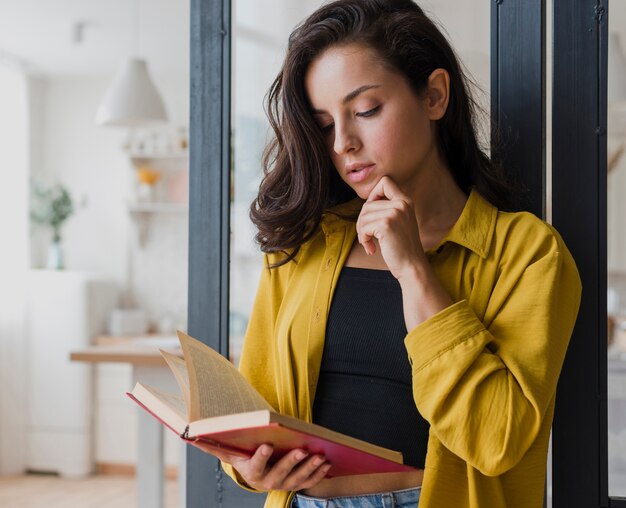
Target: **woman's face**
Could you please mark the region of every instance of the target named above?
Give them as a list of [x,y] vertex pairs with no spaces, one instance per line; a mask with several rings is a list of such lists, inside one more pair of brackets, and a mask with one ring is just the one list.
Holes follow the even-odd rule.
[[329,151],[334,164],[341,177],[361,198],[365,199],[383,175],[389,175],[405,192],[410,192],[418,182],[421,168],[437,163],[438,155],[435,142],[433,115],[428,93],[422,98],[418,98],[402,75],[389,71],[381,62],[374,50],[363,45],[351,44],[328,48],[311,63],[305,76],[305,86],[316,121],[326,136]]

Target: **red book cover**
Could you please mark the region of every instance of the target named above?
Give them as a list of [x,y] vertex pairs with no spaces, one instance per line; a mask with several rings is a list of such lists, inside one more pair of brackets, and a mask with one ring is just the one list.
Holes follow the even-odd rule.
[[332,466],[326,477],[364,474],[415,471],[413,467],[402,464],[332,441],[283,426],[278,423],[271,423],[267,425],[201,435],[199,438],[232,450],[238,450],[250,455],[262,444],[271,444],[275,450],[269,463],[274,463],[287,453],[296,448],[304,449],[310,454],[322,454]]
[[[189,427],[181,421],[175,423],[166,421],[140,401],[131,393],[126,393],[130,398],[159,421],[188,442],[199,439],[218,446],[231,453],[247,457],[251,456],[261,444],[270,444],[275,449],[269,463],[274,463],[291,450],[298,448],[304,449],[310,454],[322,454],[332,466],[326,476],[331,477],[362,474],[414,471],[415,468],[339,442],[315,435],[275,422],[269,422],[264,424],[206,433],[202,432],[195,436],[187,434]],[[292,419],[276,413],[267,412],[270,418],[275,418],[286,421],[288,425]],[[265,411],[249,413],[254,421]],[[245,414],[240,417],[245,421]],[[303,426],[303,421],[297,423]]]
[[138,383],[128,395],[144,409],[186,441],[202,439],[231,453],[249,457],[263,444],[270,444],[275,451],[269,462],[273,464],[292,449],[305,449],[310,455],[322,454],[330,464],[328,477],[365,474],[415,471],[413,467],[404,465],[402,454],[291,416],[278,413],[238,371],[228,360],[201,342],[179,331],[178,335],[185,358],[161,351],[179,384],[181,396]]

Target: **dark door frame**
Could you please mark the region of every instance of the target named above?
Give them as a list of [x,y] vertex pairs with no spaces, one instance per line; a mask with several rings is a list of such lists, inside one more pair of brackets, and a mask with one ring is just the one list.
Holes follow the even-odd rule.
[[545,194],[545,139],[546,135],[545,90],[545,0],[491,0],[491,107],[492,129],[492,158],[498,161],[519,187],[524,190],[517,203],[518,208],[530,211],[541,218],[545,218],[546,199]]
[[[580,317],[567,355],[559,387],[553,434],[553,507],[626,507],[626,500],[609,499],[606,440],[606,340],[606,317],[606,72],[608,0],[554,0],[554,82],[553,125],[567,127],[553,130],[553,221],[576,258],[584,286]],[[230,129],[231,19],[230,0],[191,0],[190,165],[189,277],[189,333],[228,356],[230,184]],[[492,114],[500,128],[498,139],[504,140],[504,150],[493,152],[529,191],[522,206],[543,218],[545,209],[545,0],[491,0],[492,43]],[[241,490],[221,472],[216,460],[188,446],[187,463],[187,507],[261,507],[264,498]]]
[[[191,335],[227,356],[228,350],[230,180],[230,79],[231,71],[230,0],[191,0],[190,9],[190,141],[188,291],[188,330]],[[222,506],[223,474],[216,459],[188,445],[186,469],[186,507],[193,508]],[[235,506],[225,502],[223,506]]]
[[[491,106],[492,132],[491,153],[492,159],[501,165],[520,189],[520,194],[514,204],[516,208],[530,211],[542,219],[546,218],[546,15],[545,0],[491,0]],[[547,507],[547,491],[544,490],[544,507]]]
[[553,223],[562,235],[576,260],[582,281],[583,291],[580,312],[559,382],[553,428],[553,508],[588,507],[626,507],[626,499],[608,498],[607,418],[607,290],[606,286],[607,230],[607,64],[608,0],[553,0],[554,37],[553,132],[552,174],[553,186]]

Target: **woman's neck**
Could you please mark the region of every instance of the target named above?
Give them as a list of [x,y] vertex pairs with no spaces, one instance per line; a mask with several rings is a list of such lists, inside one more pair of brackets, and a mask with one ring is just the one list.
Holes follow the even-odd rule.
[[442,236],[455,224],[462,212],[468,197],[458,186],[447,167],[440,163],[435,163],[423,171],[419,171],[416,178],[402,186],[402,190],[413,200],[416,217],[420,231],[421,237],[433,237]]

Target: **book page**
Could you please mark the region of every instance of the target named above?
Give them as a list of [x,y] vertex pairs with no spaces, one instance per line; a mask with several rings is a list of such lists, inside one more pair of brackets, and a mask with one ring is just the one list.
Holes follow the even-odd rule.
[[186,411],[186,407],[182,398],[178,395],[163,391],[153,387],[146,385],[142,385],[146,390],[177,414],[181,419],[186,420],[187,418]]
[[232,363],[205,344],[179,331],[177,331],[184,354],[189,376],[190,392],[190,408],[189,417],[190,421],[217,416],[267,409],[272,409],[269,404],[247,380],[243,377]]
[[190,399],[190,392],[189,379],[187,367],[183,359],[173,354],[163,350],[159,350],[161,354],[167,363],[174,375],[181,391],[186,408],[186,416],[189,417]]
[[130,395],[158,419],[173,430],[180,435],[184,432],[188,423],[187,414],[187,409],[182,398],[178,395],[163,391],[137,382]]

